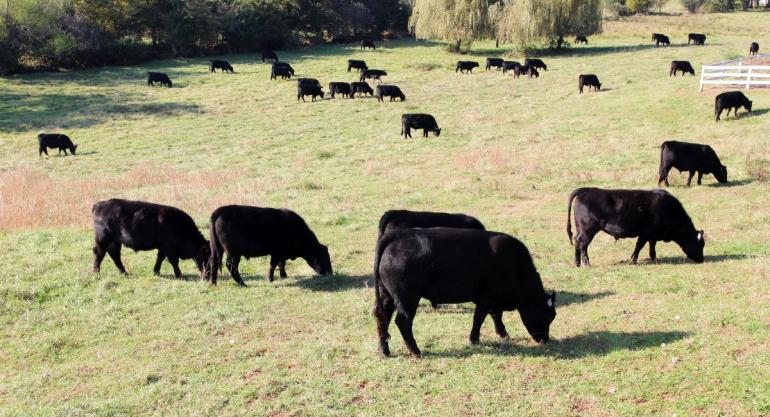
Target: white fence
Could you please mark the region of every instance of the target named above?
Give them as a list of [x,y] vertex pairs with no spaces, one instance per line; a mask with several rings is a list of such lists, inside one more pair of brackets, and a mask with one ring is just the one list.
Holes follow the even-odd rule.
[[750,89],[751,87],[770,86],[770,66],[764,66],[744,65],[740,62],[736,65],[704,65],[702,69],[700,83],[700,91],[703,91],[705,84],[732,86],[741,86]]

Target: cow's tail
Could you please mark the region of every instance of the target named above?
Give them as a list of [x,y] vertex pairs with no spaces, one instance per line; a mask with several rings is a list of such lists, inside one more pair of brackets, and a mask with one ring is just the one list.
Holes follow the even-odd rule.
[[376,317],[380,317],[382,312],[382,307],[380,289],[380,282],[381,282],[379,270],[382,255],[389,244],[400,237],[403,231],[395,231],[379,237],[376,246],[375,253],[373,277],[374,277],[375,300],[375,304],[373,312]]
[[573,244],[573,236],[571,228],[571,213],[573,201],[583,189],[575,189],[570,195],[568,201],[568,206],[567,223],[566,230],[570,244]]
[[209,267],[208,272],[211,276],[207,277],[211,282],[212,277],[215,277],[216,272],[221,272],[222,268],[222,261],[224,250],[216,231],[216,221],[218,217],[216,212],[211,216],[210,223],[210,245],[211,255],[209,261]]

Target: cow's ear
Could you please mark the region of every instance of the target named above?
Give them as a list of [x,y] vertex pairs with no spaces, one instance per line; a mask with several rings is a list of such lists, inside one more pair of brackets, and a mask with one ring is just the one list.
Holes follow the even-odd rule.
[[698,233],[697,237],[699,241],[703,242],[704,240],[704,232],[703,230],[699,230]]

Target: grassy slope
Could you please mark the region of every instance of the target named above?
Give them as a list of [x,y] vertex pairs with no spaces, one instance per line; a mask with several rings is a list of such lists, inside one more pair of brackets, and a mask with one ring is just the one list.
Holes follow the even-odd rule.
[[[0,265],[0,414],[17,415],[537,415],[765,415],[770,413],[770,298],[768,294],[770,222],[768,186],[747,174],[746,159],[749,153],[768,155],[770,92],[751,90],[756,116],[713,123],[713,91],[697,92],[697,77],[668,79],[668,61],[685,58],[697,66],[746,53],[751,39],[770,46],[766,32],[767,13],[725,15],[648,17],[607,24],[605,34],[563,56],[545,57],[550,69],[538,79],[513,79],[496,72],[459,76],[451,70],[454,57],[432,43],[392,42],[372,53],[338,46],[280,53],[303,75],[327,82],[354,78],[344,71],[346,58],[362,58],[391,74],[386,81],[400,85],[409,99],[404,103],[377,103],[374,99],[296,104],[294,82],[268,81],[268,68],[252,56],[228,56],[238,74],[208,75],[204,60],[160,61],[137,67],[32,75],[0,80]],[[370,269],[378,216],[392,207],[468,212],[490,227],[522,238],[532,251],[547,288],[558,290],[559,310],[551,334],[558,340],[544,348],[533,344],[515,313],[505,314],[512,340],[499,342],[487,322],[480,346],[468,346],[471,305],[419,309],[414,333],[426,357],[420,361],[409,359],[394,325],[392,344],[396,358],[382,361],[376,357]],[[196,280],[174,281],[167,263],[161,279],[150,276],[154,254],[123,252],[132,277],[120,277],[108,260],[100,276],[90,274],[90,206],[96,200],[116,196],[180,205],[207,228],[207,215],[220,204],[239,203],[289,207],[301,213],[331,251],[337,277],[316,279],[302,262],[289,263],[290,278],[265,283],[266,258],[242,263],[250,287],[237,289],[227,278],[216,289]],[[674,173],[671,189],[708,236],[706,264],[689,264],[674,244],[658,245],[659,265],[626,266],[634,241],[598,236],[591,248],[594,269],[575,269],[564,229],[567,194],[577,186],[651,188],[655,185],[660,142],[671,138],[712,144],[730,170],[731,186],[716,186],[709,176],[702,187],[682,188],[684,177]],[[63,130],[80,143],[81,157],[37,159],[34,135],[40,130]],[[433,113],[444,130],[441,138],[399,140],[399,114],[414,111]],[[145,70],[166,70],[176,82],[174,89],[148,88],[141,83]],[[577,74],[597,72],[606,90],[578,96]],[[705,32],[710,37],[705,47],[681,47],[688,31]],[[675,45],[669,48],[649,47],[651,31],[669,33]],[[481,43],[477,59],[503,52]],[[191,275],[195,270],[188,260],[182,270]],[[427,63],[439,66],[430,72],[419,68]]]

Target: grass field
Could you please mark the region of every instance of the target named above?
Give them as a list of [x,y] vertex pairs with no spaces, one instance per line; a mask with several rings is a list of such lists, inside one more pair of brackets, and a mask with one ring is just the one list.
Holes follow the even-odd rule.
[[[714,123],[713,97],[723,90],[697,91],[697,77],[667,77],[671,59],[690,60],[695,67],[747,54],[751,40],[770,47],[766,13],[687,15],[672,14],[606,22],[605,33],[563,54],[544,57],[550,69],[538,79],[518,79],[495,72],[455,75],[453,61],[503,54],[491,44],[477,43],[471,58],[448,54],[440,43],[390,41],[373,53],[349,45],[278,52],[300,75],[318,78],[323,82],[352,80],[345,60],[357,57],[389,72],[386,82],[402,86],[408,101],[379,103],[370,98],[297,103],[295,82],[268,80],[269,68],[252,55],[227,56],[237,74],[208,74],[205,59],[157,61],[141,66],[0,78],[0,416],[87,416],[169,415],[174,416],[363,416],[386,415],[423,416],[616,416],[770,416],[770,186],[765,182],[770,154],[770,90],[750,90],[755,113]],[[515,312],[504,315],[512,339],[499,341],[487,320],[480,345],[468,345],[473,306],[420,307],[414,331],[425,358],[410,359],[395,327],[391,346],[395,357],[384,361],[377,356],[371,269],[378,217],[391,207],[462,212],[479,217],[488,228],[516,235],[530,247],[547,289],[557,290],[557,316],[551,328],[552,343],[542,347],[531,340]],[[99,275],[91,274],[91,205],[110,197],[151,200],[184,208],[207,231],[209,214],[219,205],[235,203],[291,208],[301,214],[331,252],[336,276],[316,278],[302,260],[288,263],[289,278],[266,283],[267,258],[253,259],[240,264],[249,287],[239,289],[226,274],[217,288],[198,280],[192,261],[181,263],[186,281],[175,281],[167,263],[160,278],[151,276],[154,253],[123,251],[130,277],[121,277],[108,259]],[[635,241],[599,235],[590,248],[594,268],[574,268],[565,229],[567,196],[576,187],[655,188],[661,141],[671,139],[711,144],[728,167],[730,184],[720,185],[709,175],[702,186],[684,187],[685,176],[672,172],[670,192],[680,199],[698,228],[706,229],[706,263],[692,264],[674,243],[658,245],[659,264],[627,265]],[[440,138],[399,138],[401,113],[432,112],[443,129]],[[37,158],[37,132],[64,131],[80,145],[76,157]],[[604,87],[601,92],[577,95],[577,75],[598,73]],[[175,82],[173,89],[146,87],[143,74],[150,69],[167,72]],[[652,31],[669,34],[673,46],[656,48],[648,40]],[[708,34],[706,47],[685,46],[688,31]]]

